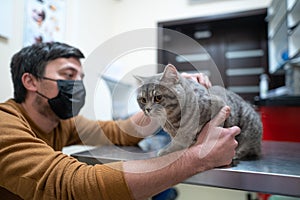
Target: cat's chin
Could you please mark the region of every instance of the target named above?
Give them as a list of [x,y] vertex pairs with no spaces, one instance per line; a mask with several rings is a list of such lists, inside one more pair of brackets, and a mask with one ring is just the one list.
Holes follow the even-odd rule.
[[164,121],[166,118],[166,116],[159,114],[161,113],[148,112],[144,112],[145,116],[152,118],[156,118],[160,120],[160,121]]
[[143,112],[145,116],[150,117],[151,117],[149,113],[147,112]]
[[158,118],[152,114],[148,112],[144,112],[145,116],[152,118]]

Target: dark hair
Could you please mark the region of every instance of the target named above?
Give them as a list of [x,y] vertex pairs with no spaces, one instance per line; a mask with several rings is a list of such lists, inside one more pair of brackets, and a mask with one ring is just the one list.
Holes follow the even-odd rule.
[[38,78],[44,77],[45,68],[49,61],[54,60],[58,58],[67,58],[74,57],[79,59],[84,57],[83,53],[78,49],[63,43],[55,42],[51,43],[41,43],[30,45],[32,46],[25,47],[15,54],[12,58],[10,65],[12,78],[14,89],[14,98],[16,102],[20,103],[25,101],[27,91],[23,85],[22,80],[22,75],[25,73],[29,73]]

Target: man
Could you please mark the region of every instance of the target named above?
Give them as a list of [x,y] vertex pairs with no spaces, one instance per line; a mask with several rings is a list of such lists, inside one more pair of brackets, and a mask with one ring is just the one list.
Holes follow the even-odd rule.
[[[185,150],[172,153],[165,156],[146,160],[119,162],[109,164],[90,166],[60,152],[64,146],[76,144],[84,144],[97,145],[113,143],[119,145],[135,145],[144,137],[154,131],[150,128],[151,119],[145,117],[142,112],[136,114],[127,120],[117,121],[92,121],[78,115],[80,108],[84,105],[85,91],[82,80],[84,75],[80,60],[84,56],[79,50],[66,44],[58,43],[41,43],[24,48],[14,55],[11,62],[11,71],[14,88],[14,98],[0,104],[0,184],[3,195],[13,194],[23,199],[123,199],[144,199],[152,196],[176,184],[197,173],[213,168],[230,164],[235,152],[237,144],[235,137],[240,131],[238,127],[225,129],[218,126],[229,116],[229,107],[224,107],[220,112],[201,132],[196,144]],[[140,130],[144,130],[142,134]]]

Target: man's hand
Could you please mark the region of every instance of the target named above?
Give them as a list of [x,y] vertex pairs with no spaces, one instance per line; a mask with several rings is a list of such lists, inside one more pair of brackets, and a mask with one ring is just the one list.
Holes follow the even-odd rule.
[[220,110],[220,111],[211,121],[207,123],[200,133],[197,140],[196,144],[190,148],[195,148],[195,150],[202,162],[205,162],[208,168],[212,168],[217,167],[229,165],[232,161],[235,154],[235,150],[238,145],[237,141],[236,141],[234,137],[240,133],[240,129],[236,126],[229,128],[223,128],[219,126],[228,118],[230,113],[230,109],[227,105]]
[[190,74],[184,72],[180,74],[182,75],[182,76],[188,79],[191,79],[201,84],[207,88],[210,88],[212,85],[207,75],[206,75],[202,73]]

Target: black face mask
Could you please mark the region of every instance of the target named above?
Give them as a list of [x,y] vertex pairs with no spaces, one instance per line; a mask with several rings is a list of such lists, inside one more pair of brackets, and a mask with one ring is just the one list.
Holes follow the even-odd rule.
[[57,80],[44,77],[42,78],[44,79],[54,81],[58,82],[57,83],[58,88],[59,92],[57,96],[51,99],[42,94],[38,92],[36,93],[47,99],[50,106],[54,113],[61,119],[66,119],[70,118],[74,116],[77,116],[80,110],[83,106],[85,102],[85,98],[86,94],[84,85],[82,80]]

